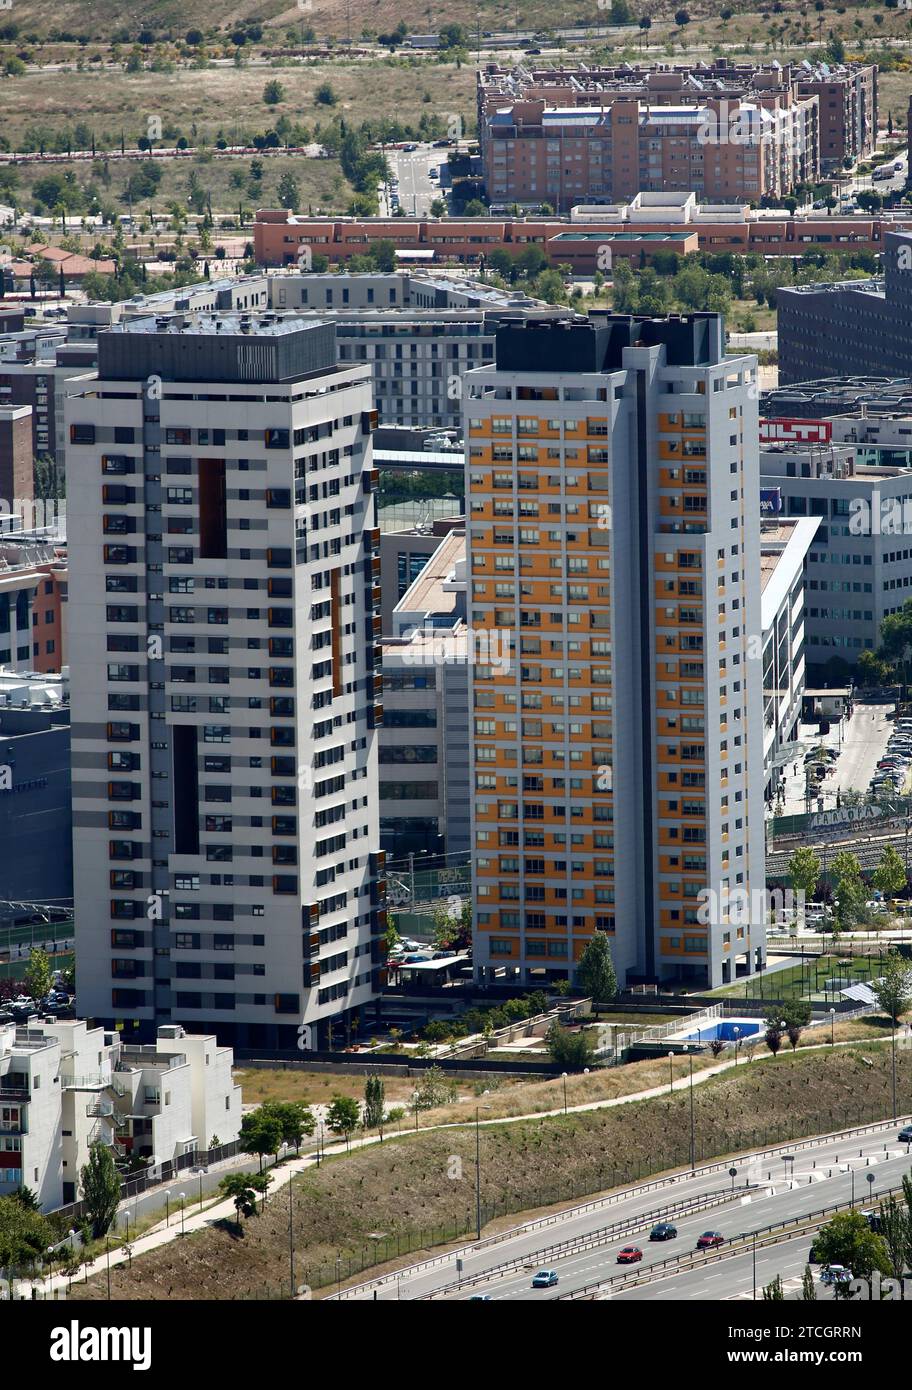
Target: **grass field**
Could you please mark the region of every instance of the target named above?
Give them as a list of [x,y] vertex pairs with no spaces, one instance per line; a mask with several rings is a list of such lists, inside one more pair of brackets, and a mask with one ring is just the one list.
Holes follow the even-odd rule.
[[[2,83],[3,135],[12,148],[17,148],[28,128],[42,127],[63,133],[82,121],[94,131],[97,150],[119,150],[122,130],[128,148],[137,148],[138,139],[147,135],[149,117],[161,119],[164,145],[182,136],[194,145],[199,138],[212,143],[221,132],[229,144],[246,143],[254,134],[266,132],[281,115],[311,128],[339,116],[354,124],[382,114],[416,125],[422,115],[459,116],[474,129],[474,72],[471,65],[429,63],[421,59],[379,59],[360,63],[345,62],[289,67],[212,68],[198,71],[180,69],[172,73],[70,72],[55,76],[33,71]],[[268,106],[262,101],[265,83],[276,76],[287,93],[280,105]],[[316,105],[315,92],[327,80],[336,94],[336,105]]]
[[824,995],[826,981],[833,977],[851,978],[853,982],[864,982],[880,974],[881,955],[876,953],[870,956],[841,956],[837,954],[810,956],[792,966],[722,987],[710,992],[714,998],[786,999],[809,997],[813,994]]
[[[353,192],[337,160],[308,158],[279,154],[263,155],[263,177],[257,184],[250,174],[251,159],[219,155],[207,160],[190,157],[156,161],[163,174],[153,199],[134,203],[133,212],[138,219],[151,208],[157,213],[165,212],[174,201],[186,209],[192,172],[211,199],[214,216],[237,220],[241,206],[248,222],[258,206],[278,206],[277,187],[283,173],[292,172],[298,183],[301,197],[300,212],[344,211]],[[17,199],[22,207],[32,211],[35,206],[31,191],[36,181],[46,176],[51,167],[56,174],[72,170],[83,189],[91,185],[97,192],[102,205],[112,204],[120,214],[128,212],[128,203],[122,194],[136,166],[132,161],[108,161],[105,176],[103,159],[97,162],[98,173],[92,163],[63,161],[50,166],[33,163],[18,166]],[[236,173],[243,179],[239,188],[232,176]],[[47,207],[40,208],[41,215],[48,216]],[[89,236],[89,245],[96,238]]]
[[[243,1103],[259,1104],[271,1100],[300,1102],[308,1105],[328,1103],[336,1094],[363,1101],[366,1076],[359,1074],[327,1073],[277,1069],[241,1068],[234,1071],[234,1083],[241,1086]],[[408,1102],[411,1098],[416,1084],[414,1079],[385,1075],[384,1080],[387,1107]]]
[[[445,1241],[473,1226],[475,1134],[470,1124],[462,1129],[393,1138],[330,1162],[295,1182],[293,1225],[297,1280],[319,1287],[368,1265],[410,1248],[414,1257],[424,1243]],[[620,1108],[480,1129],[482,1198],[486,1220],[536,1211],[686,1163],[689,1141],[689,1095],[685,1092]],[[890,1052],[883,1046],[867,1045],[830,1053],[811,1053],[760,1064],[746,1063],[694,1090],[698,1160],[732,1153],[887,1116],[890,1104]],[[226,1222],[134,1260],[131,1270],[111,1271],[114,1299],[243,1299],[288,1285],[288,1197],[283,1191],[268,1203],[264,1214],[245,1223],[242,1237]],[[899,1059],[899,1102],[901,1114],[912,1108],[912,1057],[904,1052]],[[104,1273],[72,1288],[72,1299],[106,1299]]]

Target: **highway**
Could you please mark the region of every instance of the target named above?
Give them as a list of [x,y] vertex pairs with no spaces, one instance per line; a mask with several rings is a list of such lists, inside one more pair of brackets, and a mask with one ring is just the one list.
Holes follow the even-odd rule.
[[[696,1241],[705,1230],[718,1230],[726,1239],[790,1221],[842,1202],[864,1206],[889,1187],[897,1187],[911,1166],[907,1146],[896,1139],[904,1119],[867,1133],[845,1134],[703,1166],[696,1172],[641,1184],[462,1249],[345,1291],[342,1298],[460,1300],[480,1295],[512,1301],[565,1298],[602,1281],[617,1280],[610,1290],[612,1297],[720,1297],[751,1290],[752,1258],[730,1255],[718,1262],[715,1251],[705,1269],[693,1269]],[[758,1250],[758,1279],[762,1268],[767,1283],[780,1269],[791,1277],[803,1270],[811,1243],[806,1236],[773,1249]],[[683,1255],[682,1267],[660,1281],[635,1289],[632,1284],[649,1268]],[[678,1226],[678,1239],[652,1243],[648,1239],[651,1226],[664,1218]],[[540,1267],[554,1268],[560,1277],[557,1287],[531,1290],[531,1275]],[[626,1244],[637,1244],[644,1252],[643,1262],[629,1267],[617,1266],[617,1251]],[[732,1180],[729,1165],[738,1170]]]

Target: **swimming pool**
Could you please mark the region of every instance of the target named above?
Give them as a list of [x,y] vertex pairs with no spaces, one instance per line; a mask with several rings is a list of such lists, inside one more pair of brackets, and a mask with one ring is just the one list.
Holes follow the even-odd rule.
[[762,1030],[762,1024],[754,1019],[731,1019],[714,1023],[697,1031],[682,1035],[682,1040],[691,1041],[710,1042],[716,1040],[731,1042],[757,1036]]

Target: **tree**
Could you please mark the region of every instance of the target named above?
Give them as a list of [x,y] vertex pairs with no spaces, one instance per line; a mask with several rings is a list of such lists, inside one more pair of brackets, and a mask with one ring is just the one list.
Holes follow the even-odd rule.
[[272,106],[280,104],[285,99],[285,90],[280,81],[273,79],[266,83],[263,92],[263,102],[268,105]]
[[280,178],[277,189],[277,194],[280,204],[293,212],[297,212],[300,205],[300,188],[296,178],[291,172],[286,172]]
[[268,1117],[275,1119],[280,1126],[281,1142],[295,1147],[298,1153],[304,1135],[311,1136],[316,1128],[316,1120],[311,1110],[301,1102],[280,1102],[270,1101],[263,1104],[259,1110]]
[[277,1154],[282,1145],[282,1125],[275,1115],[268,1112],[263,1105],[242,1118],[241,1129],[239,1137],[239,1147],[242,1152],[255,1155],[259,1158],[259,1166],[262,1173],[262,1158],[268,1154]]
[[[886,1246],[882,1237],[872,1232],[865,1218],[856,1209],[848,1212],[838,1213],[819,1231],[813,1243],[820,1263],[825,1266],[841,1265],[850,1270],[854,1278],[869,1280],[875,1270],[889,1277],[890,1267]],[[848,1285],[836,1284],[836,1297],[849,1297]]]
[[377,1128],[382,1142],[385,1101],[385,1087],[382,1078],[376,1074],[367,1076],[365,1084],[363,1121],[365,1128]]
[[834,935],[836,931],[851,930],[860,919],[865,899],[865,890],[859,862],[855,855],[847,851],[841,851],[833,858],[832,869],[835,881],[835,913],[833,921]]
[[332,1132],[344,1136],[349,1150],[351,1134],[355,1131],[360,1121],[360,1108],[358,1102],[352,1098],[338,1095],[333,1097],[327,1112],[327,1125]]
[[616,996],[618,987],[617,979],[612,959],[610,945],[607,935],[601,931],[596,931],[587,943],[580,958],[577,969],[577,984],[584,994],[589,995],[594,1002],[609,1002]]
[[[812,897],[820,877],[821,865],[819,858],[810,847],[798,847],[789,858],[788,869],[789,884],[802,906],[807,899]],[[799,926],[804,917],[803,910],[799,914]]]
[[775,1059],[781,1047],[782,1032],[778,1024],[774,1026],[768,1025],[765,1034],[765,1043]]
[[886,1250],[893,1277],[900,1279],[908,1267],[907,1258],[912,1240],[912,1213],[908,1206],[901,1205],[891,1194],[880,1208],[881,1234]]
[[581,1031],[573,1032],[556,1021],[549,1027],[545,1040],[552,1059],[567,1070],[581,1072],[593,1061],[593,1047],[588,1034]]
[[772,1282],[763,1287],[762,1297],[764,1301],[784,1301],[785,1297],[783,1287],[781,1275],[777,1274]]
[[41,948],[31,948],[29,958],[23,979],[24,988],[29,997],[36,1005],[47,996],[51,988],[52,982],[52,974],[46,953]]
[[677,25],[682,27],[690,22],[690,16],[686,9],[680,9],[676,11],[674,18]]
[[438,218],[446,217],[447,209],[446,202],[441,198],[436,198],[431,202],[429,211],[431,217]]
[[874,886],[887,897],[896,897],[907,887],[907,879],[904,862],[893,845],[887,845],[873,874],[872,879]]
[[447,900],[446,904],[442,903],[434,908],[433,919],[434,942],[437,948],[443,950],[463,950],[471,948],[472,940],[472,903],[470,898],[464,898],[454,893]]
[[29,1210],[36,1211],[40,1211],[40,1205],[37,1197],[33,1190],[24,1184],[20,1184],[12,1195],[13,1199],[17,1201],[24,1207]]
[[0,1197],[0,1269],[8,1269],[15,1266],[29,1265],[42,1257],[53,1239],[51,1228],[43,1216],[25,1206],[13,1196]]
[[110,1147],[101,1141],[96,1141],[90,1146],[88,1162],[81,1168],[80,1177],[82,1197],[92,1229],[92,1235],[96,1238],[103,1236],[112,1225],[121,1199],[120,1180],[115,1167]]
[[412,1096],[412,1108],[416,1113],[422,1109],[432,1109],[449,1103],[456,1099],[458,1092],[457,1084],[438,1066],[432,1066],[423,1073]]
[[879,1005],[896,1026],[902,1014],[906,1012],[912,1003],[912,965],[895,950],[891,950],[885,959],[881,978],[872,982],[871,987]]
[[316,104],[321,105],[331,106],[335,105],[338,99],[336,94],[333,88],[329,82],[323,82],[317,88],[315,92],[314,99]]
[[806,1265],[804,1271],[802,1278],[802,1285],[800,1297],[800,1301],[816,1301],[817,1297],[816,1288],[812,1271],[810,1265]]
[[250,1217],[256,1214],[256,1195],[257,1189],[254,1179],[255,1175],[243,1173],[230,1173],[220,1180],[219,1188],[223,1195],[232,1199],[236,1210],[238,1232],[242,1232],[241,1216]]

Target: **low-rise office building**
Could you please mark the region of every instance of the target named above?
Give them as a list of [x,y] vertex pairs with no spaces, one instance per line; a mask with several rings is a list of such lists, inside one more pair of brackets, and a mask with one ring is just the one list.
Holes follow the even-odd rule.
[[383,642],[384,719],[379,748],[381,846],[392,859],[423,851],[434,854],[469,851],[470,843],[469,808],[470,801],[468,667],[477,654],[466,624],[466,542],[464,529],[453,529],[441,540],[438,536],[435,550],[393,611],[393,636]]
[[805,689],[805,575],[808,552],[820,523],[815,516],[791,520],[772,519],[761,523],[760,563],[761,567],[761,655],[763,671],[765,796],[768,802],[773,797],[781,781],[782,767],[790,758],[788,746],[796,737]]

